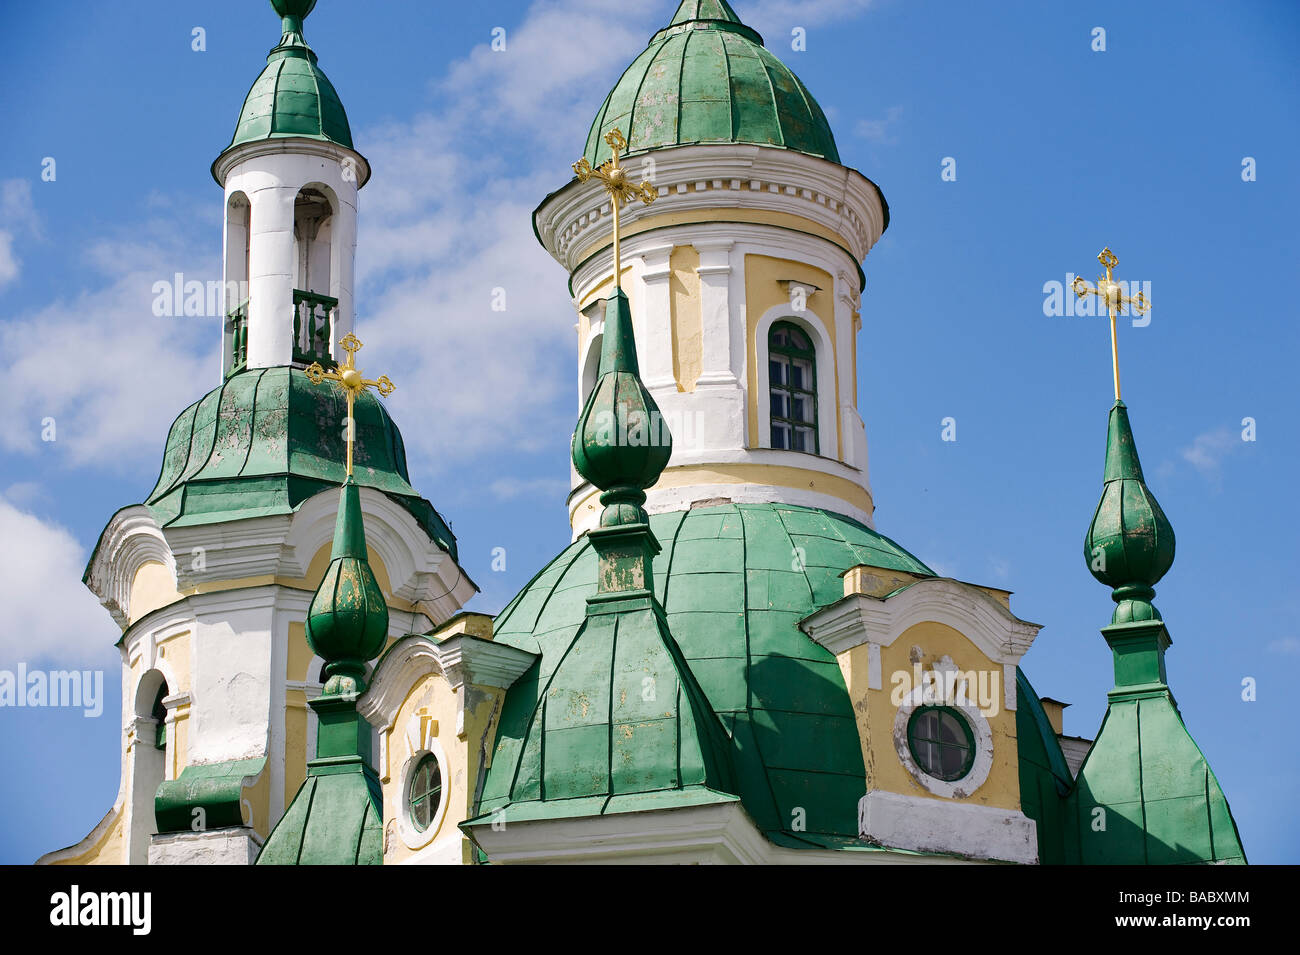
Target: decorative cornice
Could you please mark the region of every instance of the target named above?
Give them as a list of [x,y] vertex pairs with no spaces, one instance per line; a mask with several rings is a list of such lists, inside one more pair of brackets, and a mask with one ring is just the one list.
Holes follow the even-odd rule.
[[536,654],[466,634],[459,634],[438,642],[429,635],[411,634],[397,641],[384,653],[370,678],[368,690],[358,699],[358,712],[373,725],[384,730],[391,728],[400,707],[418,680],[429,675],[441,675],[454,690],[467,681],[473,685],[507,688],[533,664]]
[[1031,645],[1041,626],[1021,619],[979,587],[948,578],[925,578],[883,599],[860,594],[852,594],[804,618],[799,625],[810,638],[837,655],[866,642],[887,647],[914,624],[931,620],[950,626],[970,639],[990,660],[1006,665],[1016,665]]
[[350,162],[356,170],[355,178],[358,190],[367,183],[371,175],[371,169],[367,160],[355,150],[332,142],[307,138],[281,137],[240,144],[224,151],[212,165],[211,170],[214,178],[224,188],[229,175],[237,165],[246,161],[266,156],[283,154],[328,158],[341,163]]
[[[855,170],[793,151],[749,145],[695,145],[655,151],[653,182],[660,198],[650,207],[627,208],[622,223],[629,239],[642,221],[676,212],[738,208],[790,213],[808,219],[840,235],[849,251],[861,262],[881,235],[885,221],[884,207],[876,186]],[[605,194],[578,188],[575,181],[548,197],[534,213],[535,229],[545,248],[572,274],[582,262],[577,258],[612,230],[612,213]]]
[[129,604],[131,588],[136,574],[142,565],[151,562],[163,563],[175,578],[177,567],[171,548],[148,508],[143,505],[134,505],[118,511],[110,520],[101,535],[83,579],[84,583],[97,597],[123,631],[128,628],[131,616]]

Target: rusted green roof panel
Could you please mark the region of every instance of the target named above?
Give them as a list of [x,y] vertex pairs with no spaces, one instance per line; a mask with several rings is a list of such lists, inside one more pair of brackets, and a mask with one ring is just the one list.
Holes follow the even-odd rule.
[[[161,525],[193,525],[292,512],[304,501],[323,490],[344,483],[346,454],[342,424],[346,415],[345,401],[336,389],[312,385],[300,369],[283,366],[237,373],[179,415],[169,432],[159,480],[145,502]],[[398,428],[375,396],[367,391],[356,400],[355,483],[380,490],[404,507],[446,551],[456,558],[456,541],[444,520],[410,485],[403,443]]]
[[729,5],[719,0],[688,0],[681,5],[669,26],[655,34],[646,50],[632,62],[602,105],[589,132],[585,156],[594,166],[607,160],[611,154],[603,136],[617,126],[628,138],[628,154],[664,147],[697,143],[749,143],[789,149],[840,162],[832,131],[820,107],[790,69],[763,47],[761,35],[741,23]]
[[[710,710],[722,722],[737,787],[746,810],[764,831],[793,831],[796,808],[806,812],[807,833],[856,838],[858,801],[865,790],[865,773],[856,725],[841,673],[832,655],[798,630],[798,619],[843,597],[841,572],[861,562],[927,575],[933,571],[890,540],[848,518],[824,511],[782,504],[725,504],[650,516],[651,528],[663,549],[653,560],[653,577],[670,633]],[[493,761],[479,809],[483,814],[541,791],[542,782],[563,771],[529,741],[534,715],[554,673],[588,618],[586,599],[596,591],[596,556],[585,536],[545,567],[495,620],[494,640],[541,654],[539,661],[508,691]],[[589,697],[604,699],[612,680],[609,666],[592,665],[583,675],[591,679]],[[817,559],[817,567],[801,561],[798,548]]]

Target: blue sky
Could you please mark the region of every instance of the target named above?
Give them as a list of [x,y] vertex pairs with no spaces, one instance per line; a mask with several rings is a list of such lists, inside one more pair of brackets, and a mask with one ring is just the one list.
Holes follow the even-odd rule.
[[[1100,723],[1113,672],[1102,636],[1112,603],[1084,566],[1081,542],[1100,493],[1110,382],[1109,339],[1103,319],[1044,315],[1044,283],[1097,274],[1096,254],[1107,244],[1120,255],[1119,277],[1151,284],[1151,324],[1119,329],[1124,391],[1148,480],[1178,533],[1178,556],[1156,597],[1174,639],[1167,670],[1185,720],[1227,793],[1252,862],[1300,862],[1300,768],[1287,698],[1300,671],[1296,472],[1300,466],[1294,290],[1300,154],[1300,7],[1284,2],[1090,3],[735,0],[736,10],[801,77],[829,114],[843,159],[880,184],[893,224],[866,261],[859,399],[868,434],[877,528],[947,575],[1012,590],[1014,611],[1045,626],[1023,665],[1039,693],[1068,701],[1066,732],[1091,737]],[[216,319],[153,317],[151,284],[180,272],[203,281],[220,277],[221,195],[207,168],[230,138],[242,99],[279,32],[266,2],[110,0],[93,4],[5,4],[0,39],[0,346],[8,368],[0,399],[1,667],[83,666],[105,669],[104,716],[54,709],[0,710],[0,862],[23,862],[84,837],[114,801],[120,769],[118,630],[79,580],[92,545],[114,510],[141,500],[155,483],[167,428],[179,411],[218,383]],[[413,483],[452,521],[466,568],[484,590],[474,607],[493,613],[567,542],[568,437],[576,417],[573,316],[562,271],[534,241],[528,213],[568,176],[601,99],[676,3],[550,2],[365,5],[322,0],[304,31],[348,109],[356,144],[375,169],[361,196],[357,314],[369,362],[399,382],[389,405],[407,440]],[[496,26],[508,31],[505,52],[488,49]],[[494,287],[507,289],[507,311],[490,310]],[[957,441],[941,441],[943,418],[956,418]],[[492,548],[506,547],[506,571],[491,570]],[[807,30],[807,51],[791,50],[793,28]],[[944,157],[956,160],[957,181],[940,179]],[[193,27],[205,29],[206,51],[191,50]],[[42,420],[53,417],[57,440],[41,441]],[[43,158],[55,159],[56,180],[41,181]],[[1256,419],[1256,441],[1241,440],[1245,417]],[[1106,51],[1092,50],[1094,27],[1106,29]],[[1256,680],[1257,700],[1242,701],[1243,679]],[[1244,158],[1255,159],[1256,181],[1242,181]]]

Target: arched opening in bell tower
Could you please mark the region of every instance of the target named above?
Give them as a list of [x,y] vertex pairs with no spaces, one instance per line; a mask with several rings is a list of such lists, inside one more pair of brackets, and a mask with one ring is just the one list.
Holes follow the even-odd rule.
[[225,227],[226,240],[224,262],[225,365],[228,375],[242,370],[247,364],[248,332],[248,293],[250,272],[251,220],[251,205],[247,196],[241,191],[232,192],[227,203]]
[[294,199],[293,266],[294,271],[293,302],[294,314],[293,361],[306,364],[331,361],[334,323],[338,306],[337,287],[338,265],[333,240],[336,199],[331,189],[319,183],[302,186]]

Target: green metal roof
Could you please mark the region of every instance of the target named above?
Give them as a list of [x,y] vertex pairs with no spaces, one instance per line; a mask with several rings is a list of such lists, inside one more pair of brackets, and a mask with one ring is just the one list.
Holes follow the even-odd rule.
[[[313,385],[301,369],[283,366],[239,372],[180,414],[170,429],[158,483],[145,502],[160,525],[188,526],[293,512],[301,503],[325,489],[339,486],[346,480],[343,424],[347,405],[339,389]],[[437,511],[410,486],[402,434],[376,397],[368,391],[357,397],[354,412],[356,435],[354,478],[357,484],[379,490],[404,507],[453,558],[457,557],[456,539]]]
[[354,148],[347,115],[335,89],[317,63],[317,54],[304,42],[301,23],[306,14],[298,15],[298,9],[311,10],[312,4],[278,4],[273,3],[279,13],[283,7],[289,12],[282,15],[282,35],[280,41],[268,54],[266,66],[253,84],[244,101],[233,137],[226,151],[242,144],[280,138],[305,138],[335,143],[350,149]]
[[[897,545],[847,517],[815,509],[781,504],[725,504],[651,516],[651,529],[663,548],[652,563],[655,593],[684,664],[725,731],[737,791],[747,811],[762,830],[801,836],[857,836],[857,803],[863,794],[865,774],[856,723],[842,675],[833,655],[806,636],[797,625],[804,616],[843,597],[842,571],[862,563],[929,575],[932,571]],[[493,640],[540,654],[540,659],[507,693],[495,753],[478,810],[483,816],[508,804],[508,819],[518,819],[520,810],[535,815],[571,815],[613,802],[617,789],[585,796],[583,805],[536,799],[539,773],[543,782],[579,771],[583,756],[569,745],[547,746],[553,726],[538,714],[559,704],[545,695],[556,679],[575,686],[567,656],[587,641],[588,599],[597,591],[597,554],[585,535],[544,568],[496,619]],[[593,709],[609,698],[618,678],[607,653],[582,649],[583,679]],[[652,645],[649,619],[636,624],[639,639]],[[795,809],[806,811],[806,832],[793,830]]]
[[654,35],[645,51],[633,61],[605,100],[589,132],[585,155],[594,167],[612,157],[603,136],[617,126],[627,137],[629,154],[657,148],[698,143],[747,143],[780,147],[840,162],[832,131],[819,105],[795,74],[763,46],[762,36],[742,23],[725,0],[684,0],[669,26]]

